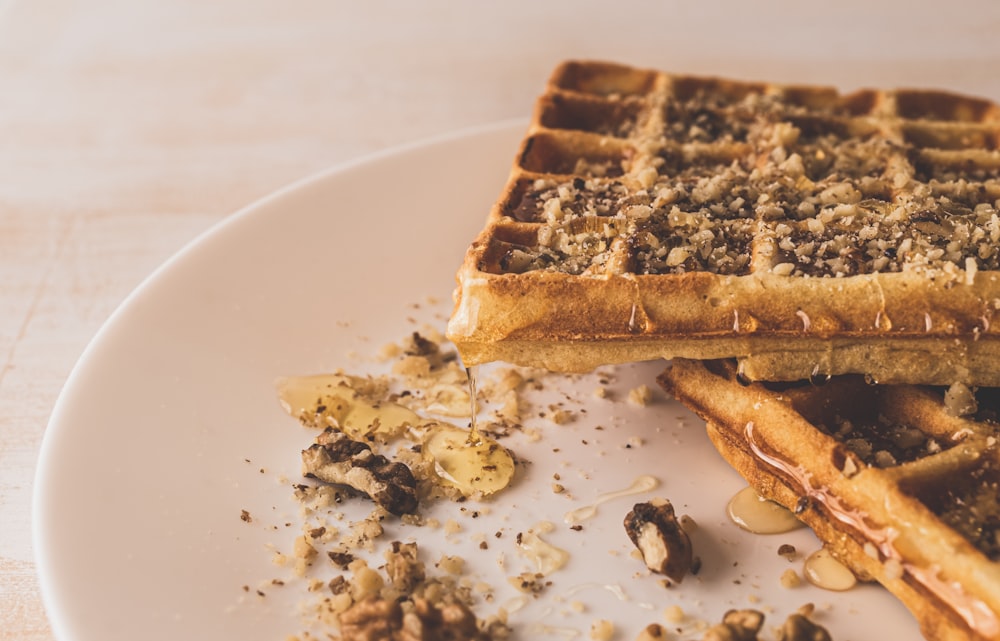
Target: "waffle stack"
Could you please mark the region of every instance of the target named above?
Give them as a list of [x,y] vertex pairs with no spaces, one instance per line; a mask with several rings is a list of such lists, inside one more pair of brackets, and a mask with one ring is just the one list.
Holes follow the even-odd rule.
[[[975,403],[947,404],[941,389],[909,385],[870,385],[861,377],[846,376],[832,379],[824,385],[740,383],[733,363],[678,360],[659,378],[661,385],[705,418],[715,448],[764,496],[793,510],[859,578],[880,581],[912,611],[927,638],[942,641],[1000,639],[1000,452],[997,447],[1000,390],[980,389]],[[955,417],[957,407],[969,414]]]
[[789,86],[674,75],[602,63],[568,62],[557,68],[537,106],[505,189],[461,266],[448,333],[467,365],[497,360],[563,371],[585,371],[599,365],[667,357],[740,359],[743,377],[756,380],[789,380],[861,372],[883,382],[1000,385],[1000,329],[992,324],[1000,304],[1000,220],[996,204],[1000,194],[1000,110],[989,101],[939,92],[866,90],[844,95],[827,88]]
[[1000,640],[1000,390],[1000,323],[993,322],[1000,305],[1000,108],[986,100],[934,91],[865,90],[845,95],[831,89],[682,76],[601,63],[568,62],[557,68],[537,107],[504,191],[461,266],[448,332],[467,366],[497,360],[561,371],[583,371],[605,364],[672,357],[660,385],[705,418],[716,449],[764,496],[791,508],[862,579],[880,581],[912,611],[929,640]]

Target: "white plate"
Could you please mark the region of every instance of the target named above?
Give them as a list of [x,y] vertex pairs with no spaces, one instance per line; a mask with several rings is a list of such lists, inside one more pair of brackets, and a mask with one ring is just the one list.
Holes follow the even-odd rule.
[[[182,251],[135,292],[101,330],[70,377],[46,431],[36,485],[35,540],[44,597],[56,636],[65,641],[209,639],[275,640],[300,631],[308,620],[299,606],[311,598],[302,579],[272,586],[273,578],[289,579],[290,571],[272,564],[272,549],[288,552],[302,524],[289,484],[298,477],[299,454],[311,437],[279,409],[272,384],[277,376],[332,370],[371,371],[378,346],[400,339],[424,322],[443,330],[455,269],[505,179],[523,124],[496,126],[386,154],[303,181],[235,215]],[[778,545],[790,542],[805,554],[818,546],[808,531],[764,537],[746,534],[727,521],[724,504],[743,484],[709,446],[700,422],[661,393],[644,409],[623,400],[631,388],[652,382],[662,363],[607,369],[611,397],[597,398],[598,376],[558,377],[548,399],[573,411],[576,420],[560,426],[532,413],[525,423],[544,434],[539,442],[518,434],[505,443],[527,461],[515,484],[473,519],[474,504],[437,505],[435,515],[462,524],[461,533],[388,523],[386,537],[418,541],[429,563],[445,552],[465,556],[470,574],[493,586],[493,600],[479,605],[483,614],[519,604],[505,578],[532,567],[515,546],[515,535],[546,520],[556,525],[545,540],[570,552],[570,564],[548,577],[553,585],[510,616],[518,638],[587,638],[592,621],[612,619],[624,640],[650,622],[666,623],[663,610],[675,603],[690,615],[684,638],[699,638],[694,621],[716,621],[727,608],[760,607],[775,625],[803,603],[816,603],[819,619],[838,639],[918,637],[916,628],[905,610],[878,586],[833,593],[806,585],[793,589],[780,587],[780,573],[801,567],[776,555]],[[700,524],[693,539],[703,570],[667,590],[634,558],[620,523],[633,502],[661,495]],[[576,532],[562,520],[566,512],[628,485],[640,474],[653,474],[662,484],[654,491],[608,501]],[[555,473],[568,492],[551,491]],[[328,579],[334,569],[322,565],[315,575]]]

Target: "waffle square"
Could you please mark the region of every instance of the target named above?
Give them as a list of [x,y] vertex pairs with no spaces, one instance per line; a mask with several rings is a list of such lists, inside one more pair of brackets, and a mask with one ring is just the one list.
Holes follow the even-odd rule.
[[740,358],[743,376],[761,380],[788,380],[860,372],[883,382],[1000,385],[998,328],[991,326],[1000,304],[1000,214],[1000,108],[981,98],[924,90],[860,90],[846,95],[834,89],[678,75],[606,63],[573,61],[558,66],[539,100],[505,188],[461,265],[448,333],[467,365],[499,360],[563,371],[586,371],[603,364],[662,358]]
[[719,452],[762,496],[786,506],[815,531],[827,549],[863,580],[878,580],[912,612],[926,638],[935,641],[998,640],[1000,634],[1000,389],[980,388],[974,396],[953,394],[954,389],[909,385],[872,385],[859,376],[834,377],[820,387],[807,383],[746,383],[738,378],[734,362],[676,359],[658,379],[662,387],[706,420],[709,437]]

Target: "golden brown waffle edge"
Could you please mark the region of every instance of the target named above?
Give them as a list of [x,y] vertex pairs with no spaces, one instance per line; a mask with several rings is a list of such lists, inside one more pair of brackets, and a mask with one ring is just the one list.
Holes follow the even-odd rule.
[[740,382],[734,362],[702,362],[678,359],[659,378],[660,385],[707,421],[709,437],[722,455],[761,495],[784,505],[814,530],[830,551],[864,580],[878,580],[912,612],[927,639],[944,641],[1000,639],[1000,504],[996,501],[1000,480],[1000,457],[997,447],[999,395],[991,389],[989,402],[981,402],[976,420],[951,416],[945,408],[940,389],[905,385],[870,385],[860,377],[838,377],[821,386],[806,384],[780,385]]
[[861,90],[847,95],[833,89],[680,75],[613,64],[570,61],[557,68],[539,100],[506,185],[459,270],[448,334],[467,366],[497,360],[561,371],[585,371],[604,364],[664,358],[741,358],[745,377],[758,380],[795,380],[814,375],[865,373],[880,381],[1000,385],[1000,330],[991,323],[1000,305],[1000,221],[996,213],[1000,190],[1000,112],[989,100],[927,90]]

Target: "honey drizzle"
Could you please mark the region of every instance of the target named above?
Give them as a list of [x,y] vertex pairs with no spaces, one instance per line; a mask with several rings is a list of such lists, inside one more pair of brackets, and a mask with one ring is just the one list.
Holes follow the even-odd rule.
[[468,440],[469,444],[474,446],[480,444],[482,440],[478,427],[478,403],[477,394],[479,366],[474,364],[473,366],[465,368],[468,380],[470,401],[470,428]]
[[656,478],[649,475],[639,475],[629,487],[623,490],[611,492],[598,496],[594,503],[571,511],[566,513],[564,517],[565,522],[571,524],[577,523],[590,518],[596,514],[598,506],[603,503],[616,498],[636,494],[654,489],[658,486],[659,482]]
[[882,559],[892,559],[900,562],[904,571],[932,593],[937,595],[955,611],[972,629],[988,635],[996,635],[1000,630],[1000,621],[985,603],[968,595],[958,582],[945,582],[937,576],[937,568],[922,568],[909,563],[905,563],[893,544],[898,532],[891,528],[874,528],[867,523],[866,515],[857,510],[848,508],[826,490],[813,486],[808,472],[800,467],[795,467],[778,457],[766,453],[756,441],[754,435],[754,423],[750,420],[745,427],[746,439],[754,455],[762,462],[792,478],[801,485],[805,496],[826,507],[832,516],[873,543]]
[[517,544],[520,552],[535,564],[538,574],[546,576],[562,568],[568,563],[570,556],[568,552],[542,539],[538,532],[548,532],[552,529],[546,526],[550,524],[543,523],[530,530],[521,534],[518,538]]

